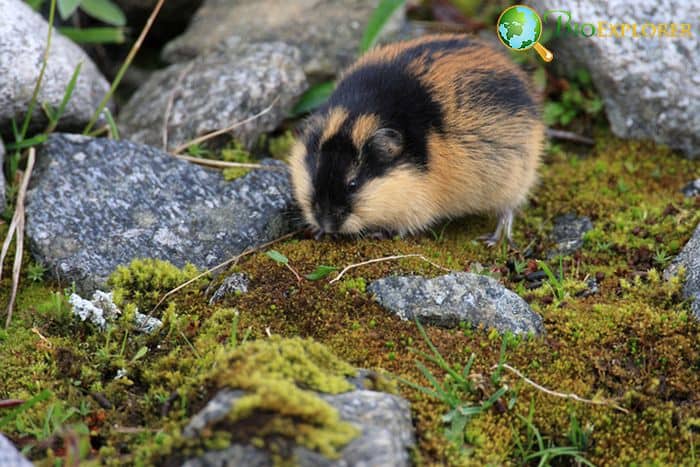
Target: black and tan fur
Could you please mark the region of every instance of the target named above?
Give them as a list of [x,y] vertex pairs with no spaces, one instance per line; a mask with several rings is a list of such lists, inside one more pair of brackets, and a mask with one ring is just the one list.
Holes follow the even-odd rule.
[[500,216],[499,227],[491,240],[498,240],[503,233],[510,239],[513,211],[523,203],[535,181],[545,130],[539,115],[539,100],[529,85],[526,75],[504,55],[476,39],[458,35],[436,35],[371,50],[343,73],[334,92],[325,105],[309,118],[305,130],[293,149],[290,162],[294,193],[307,222],[322,232],[358,233],[377,229],[409,234],[419,231],[442,219],[472,213],[492,212]]

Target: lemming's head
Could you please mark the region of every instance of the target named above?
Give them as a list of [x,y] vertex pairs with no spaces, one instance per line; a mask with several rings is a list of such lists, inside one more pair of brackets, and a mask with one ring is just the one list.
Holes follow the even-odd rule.
[[293,151],[291,163],[295,195],[306,221],[317,230],[324,233],[357,233],[377,226],[376,218],[383,206],[376,206],[377,196],[381,196],[382,180],[402,166],[404,147],[404,138],[400,131],[381,121],[377,115],[371,114],[352,115],[343,107],[334,107],[310,118],[302,135]]

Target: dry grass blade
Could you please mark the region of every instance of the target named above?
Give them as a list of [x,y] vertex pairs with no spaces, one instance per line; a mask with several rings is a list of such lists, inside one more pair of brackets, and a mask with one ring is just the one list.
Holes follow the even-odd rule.
[[177,158],[189,162],[207,167],[220,168],[230,168],[234,167],[239,168],[261,169],[276,170],[287,170],[284,168],[264,165],[256,163],[242,163],[222,161],[214,160],[182,155],[173,155]]
[[398,255],[390,256],[369,260],[362,262],[349,265],[344,268],[336,277],[329,281],[330,284],[337,282],[347,272],[352,269],[366,265],[372,264],[380,262],[389,261],[413,257],[418,258],[439,269],[449,272],[454,272],[449,269],[435,263],[429,260],[424,256],[420,254],[407,254],[405,255]]
[[14,231],[10,230],[3,246],[3,251],[0,260],[0,272],[2,271],[4,258],[6,251],[6,245],[9,249],[9,241],[14,233],[15,239],[15,255],[13,267],[12,285],[10,299],[6,311],[6,318],[5,327],[9,327],[11,320],[19,284],[23,249],[25,217],[24,204],[29,181],[35,161],[35,148],[31,147],[28,151],[28,155],[27,164],[17,197],[17,201],[11,225],[15,226]]
[[89,134],[92,128],[98,120],[100,115],[114,93],[125,73],[142,45],[156,18],[165,1],[166,0],[158,0],[140,34],[136,41],[130,50],[112,82],[110,88],[98,106],[86,128],[84,129],[83,134]]
[[227,133],[243,125],[251,122],[270,112],[278,100],[279,96],[274,99],[270,105],[258,113],[241,121],[236,122],[225,128],[219,129],[193,139],[175,148],[173,154],[179,154],[184,151],[190,146],[199,144],[217,136]]
[[[583,398],[573,393],[565,393],[554,391],[538,384],[525,376],[519,371],[510,365],[503,363],[500,366],[515,374],[516,375],[528,384],[540,391],[553,396],[573,400],[580,402],[594,405],[607,406],[624,413],[629,413],[628,409],[622,407],[615,402],[610,400],[592,400]],[[496,369],[499,365],[495,365],[492,368]]]
[[279,242],[285,240],[294,236],[301,232],[301,229],[282,236],[253,248],[250,248],[235,256],[199,274],[193,278],[166,293],[152,309],[148,313],[149,316],[169,297],[208,274],[233,263],[237,263],[241,258],[261,250]]
[[580,143],[588,145],[594,145],[595,141],[594,140],[572,132],[568,131],[548,128],[546,131],[547,136],[552,139],[557,139]]

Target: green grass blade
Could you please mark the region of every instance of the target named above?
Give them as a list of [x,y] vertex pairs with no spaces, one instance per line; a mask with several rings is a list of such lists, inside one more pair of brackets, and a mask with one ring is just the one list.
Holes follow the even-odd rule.
[[68,19],[75,11],[81,3],[81,0],[57,0],[57,5],[60,17],[64,20]]
[[335,89],[335,83],[329,80],[328,82],[320,83],[310,87],[298,100],[291,112],[291,116],[297,117],[310,112],[318,108],[325,102]]
[[406,379],[399,377],[398,381],[431,397],[433,397],[439,400],[441,399],[441,396],[437,393],[429,388],[425,387]]
[[31,99],[30,100],[21,130],[17,142],[21,142],[26,135],[38,97],[38,95],[48,62],[53,30],[53,23],[55,15],[56,5],[56,0],[51,0],[48,24],[47,43],[42,61],[40,70]]
[[124,26],[126,23],[126,18],[123,12],[119,6],[109,0],[82,0],[80,3],[80,8],[91,17],[98,19],[108,24],[115,26]]
[[10,411],[7,415],[0,419],[0,430],[6,425],[14,420],[17,416],[23,412],[27,411],[35,405],[48,399],[53,396],[52,392],[46,389],[36,395],[19,406]]
[[65,36],[77,43],[101,44],[108,43],[124,43],[126,39],[124,29],[120,27],[96,27],[84,28],[62,27],[58,30]]
[[73,94],[83,63],[81,60],[76,66],[64,93],[62,100],[51,121],[45,132],[50,134],[55,129],[60,119],[65,111],[65,109]]
[[359,46],[359,53],[360,55],[366,52],[376,44],[382,31],[395,11],[400,7],[404,5],[406,0],[381,0],[379,4],[372,14],[368,22]]
[[120,138],[119,131],[116,123],[108,107],[105,107],[104,112],[105,117],[107,121],[108,126],[110,130],[111,136],[113,140],[119,140]]
[[10,143],[6,145],[6,150],[19,150],[34,146],[42,143],[46,141],[49,135],[43,133],[35,136],[31,138],[14,143]]

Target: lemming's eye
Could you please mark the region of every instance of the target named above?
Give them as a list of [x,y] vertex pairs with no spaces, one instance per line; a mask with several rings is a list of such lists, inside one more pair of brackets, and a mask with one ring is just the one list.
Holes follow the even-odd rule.
[[348,183],[348,187],[350,190],[354,190],[357,189],[358,185],[357,179],[353,179]]

